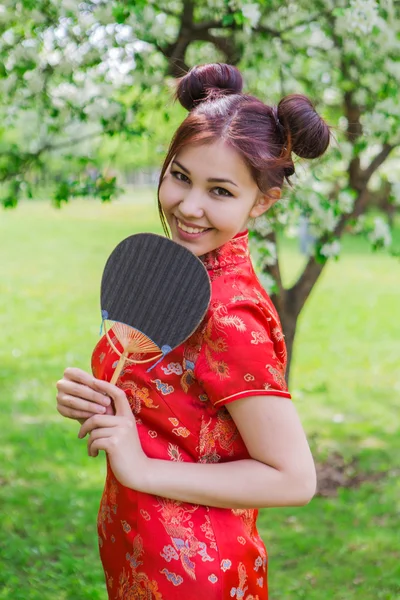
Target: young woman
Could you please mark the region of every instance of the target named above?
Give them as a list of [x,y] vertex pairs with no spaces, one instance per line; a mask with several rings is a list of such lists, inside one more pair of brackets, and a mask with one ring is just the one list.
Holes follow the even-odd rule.
[[195,333],[149,373],[143,365],[127,365],[115,386],[111,385],[112,365],[118,358],[104,336],[93,351],[92,366],[94,377],[76,368],[67,368],[58,385],[58,411],[64,416],[82,421],[79,437],[88,436],[88,450],[90,457],[105,449],[108,460],[108,474],[98,516],[99,547],[110,599],[182,600],[267,599],[267,553],[256,527],[257,508],[305,505],[314,496],[316,481],[314,464],[305,435],[285,383],[286,352],[283,334],[275,308],[255,275],[249,255],[246,223],[266,212],[279,198],[284,180],[294,173],[292,152],[307,159],[322,155],[329,143],[329,129],[305,96],[285,96],[275,108],[242,92],[242,78],[237,68],[219,63],[194,67],[178,83],[177,98],[190,112],[174,136],[161,173],[158,192],[160,217],[167,233],[203,260],[212,282],[212,298],[207,315]]

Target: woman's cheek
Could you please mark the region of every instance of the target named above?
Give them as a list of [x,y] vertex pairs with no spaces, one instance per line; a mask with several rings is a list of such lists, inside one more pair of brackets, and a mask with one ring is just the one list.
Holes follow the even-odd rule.
[[175,206],[180,200],[180,189],[170,180],[166,180],[160,188],[160,194],[159,194],[161,205],[167,209]]

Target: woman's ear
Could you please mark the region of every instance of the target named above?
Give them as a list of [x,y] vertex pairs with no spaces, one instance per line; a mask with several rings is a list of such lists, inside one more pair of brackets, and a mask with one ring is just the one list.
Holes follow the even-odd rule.
[[260,216],[265,212],[276,202],[280,199],[281,195],[281,188],[277,187],[273,187],[268,189],[267,193],[264,194],[260,193],[257,198],[257,199],[250,212],[249,217],[256,218]]

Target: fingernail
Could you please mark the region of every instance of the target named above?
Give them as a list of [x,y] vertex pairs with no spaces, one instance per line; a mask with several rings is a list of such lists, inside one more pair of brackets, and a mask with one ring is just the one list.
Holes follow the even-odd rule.
[[106,407],[102,406],[100,406],[98,410],[100,411],[98,412],[104,413],[106,411]]
[[105,399],[105,403],[108,407],[110,405],[111,401],[112,400],[108,397],[106,398]]

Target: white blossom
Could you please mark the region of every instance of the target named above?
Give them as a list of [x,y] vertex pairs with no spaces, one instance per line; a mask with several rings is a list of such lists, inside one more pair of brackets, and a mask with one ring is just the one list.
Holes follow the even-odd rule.
[[276,244],[267,240],[263,240],[263,248],[264,250],[260,266],[262,269],[266,266],[276,264],[277,260],[277,255]]
[[261,15],[260,8],[258,4],[252,3],[254,4],[248,4],[242,7],[242,13],[245,18],[249,21],[251,27],[256,27],[260,19]]
[[91,103],[85,106],[84,111],[87,114],[93,119],[98,119],[103,118],[107,120],[111,119],[117,116],[120,112],[120,108],[118,104],[110,101],[105,98],[98,97],[94,99]]
[[37,70],[35,70],[25,72],[24,77],[27,83],[27,87],[32,94],[36,94],[41,92],[44,87],[44,74]]
[[351,0],[349,6],[341,17],[337,19],[336,26],[337,32],[342,35],[349,33],[353,33],[359,36],[364,36],[370,34],[375,26],[379,26],[381,22],[378,11],[378,3],[374,0]]
[[337,257],[340,253],[341,247],[339,240],[334,240],[333,242],[324,244],[321,248],[319,253],[327,258]]
[[395,204],[398,206],[400,206],[400,182],[396,182],[391,185],[391,194]]
[[353,194],[351,194],[348,190],[344,190],[339,193],[338,199],[338,203],[339,207],[342,212],[347,214],[352,212],[354,205],[354,203],[355,199]]
[[264,237],[271,233],[272,229],[271,223],[269,221],[265,216],[262,216],[255,219],[252,229]]
[[376,217],[374,220],[374,229],[369,233],[368,237],[372,244],[381,244],[386,247],[390,246],[392,239],[391,232],[387,222],[380,217]]
[[355,235],[359,233],[364,232],[366,224],[366,216],[364,215],[360,215],[356,221],[355,225],[352,227],[352,231]]

